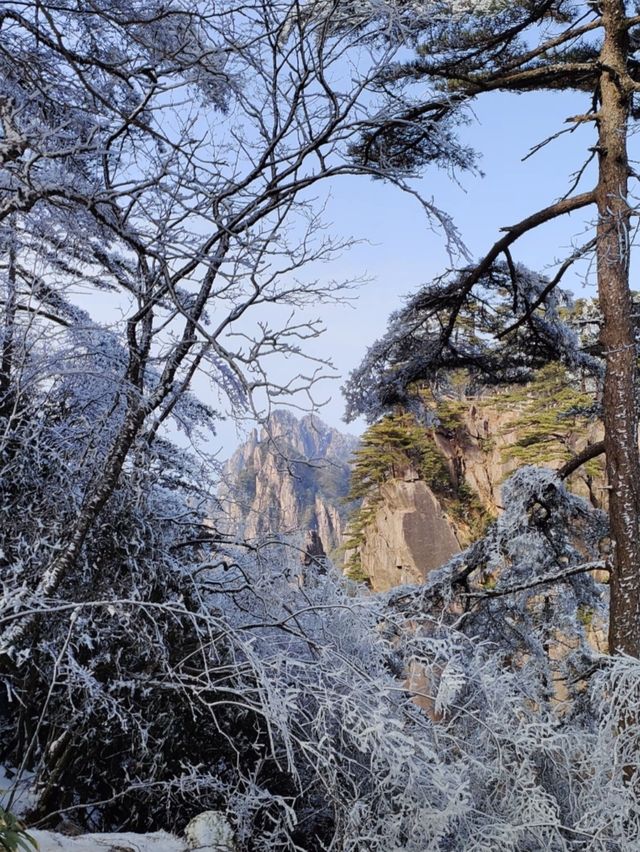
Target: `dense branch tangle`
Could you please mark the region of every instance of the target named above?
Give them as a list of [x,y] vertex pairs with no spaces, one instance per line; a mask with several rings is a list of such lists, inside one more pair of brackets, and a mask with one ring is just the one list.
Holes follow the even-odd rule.
[[[30,382],[47,381],[61,369],[34,357],[33,339],[45,340],[45,350],[84,334],[100,347],[99,310],[89,315],[74,306],[74,291],[102,295],[105,313],[113,319],[117,342],[110,362],[112,411],[96,428],[90,467],[82,472],[82,496],[56,549],[43,552],[33,591],[44,597],[54,594],[76,563],[88,536],[141,442],[153,443],[167,417],[179,415],[180,401],[198,372],[207,374],[231,411],[265,414],[276,400],[300,393],[309,398],[324,363],[304,370],[301,343],[320,332],[317,323],[290,316],[292,310],[339,295],[341,285],[305,281],[304,266],[331,259],[344,245],[325,236],[308,191],[318,183],[345,173],[371,172],[348,161],[345,149],[371,107],[368,83],[394,52],[353,34],[334,32],[328,18],[288,2],[208,9],[191,0],[145,4],[131,0],[99,7],[43,8],[40,3],[5,5],[2,12],[0,139],[0,219],[4,224],[2,248],[16,281],[5,297],[10,334],[4,338],[3,406],[17,416],[24,393],[20,374],[29,364]],[[275,383],[266,369],[273,354],[287,355],[294,375]],[[8,629],[2,647],[17,647],[32,621],[31,615]],[[198,419],[212,426],[216,413],[191,403]],[[352,49],[361,65],[353,66]]]

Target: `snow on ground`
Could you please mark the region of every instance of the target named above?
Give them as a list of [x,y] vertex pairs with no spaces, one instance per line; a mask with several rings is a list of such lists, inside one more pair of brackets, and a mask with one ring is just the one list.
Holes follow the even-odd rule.
[[29,834],[38,842],[39,852],[97,852],[187,852],[188,848],[185,842],[163,831],[145,835],[130,833],[96,834],[89,834],[76,837],[72,837],[47,831],[29,830]]
[[[28,808],[34,804],[35,798],[31,790],[32,773],[24,771],[21,773],[20,780],[16,780],[16,771],[8,769],[4,766],[0,764],[0,806],[7,807],[14,813],[21,816]],[[9,808],[9,799],[13,792],[13,798]]]
[[[185,829],[185,839],[180,839],[163,831],[145,834],[126,833],[92,834],[73,836],[43,830],[27,829],[29,835],[37,841],[39,852],[116,852],[188,852],[196,849],[200,852],[207,852],[216,850],[234,852],[235,848],[232,829],[224,813],[217,811],[205,811],[194,818]],[[5,807],[20,816],[34,803],[35,797],[31,789],[32,773],[23,772],[20,781],[16,781],[16,771],[0,766],[0,807]]]
[[92,834],[73,836],[42,830],[28,829],[28,834],[38,842],[38,852],[188,852],[193,849],[202,852],[235,852],[236,848],[231,827],[224,813],[216,811],[205,811],[191,821],[185,831],[185,839],[180,839],[163,831],[145,834],[126,833]]

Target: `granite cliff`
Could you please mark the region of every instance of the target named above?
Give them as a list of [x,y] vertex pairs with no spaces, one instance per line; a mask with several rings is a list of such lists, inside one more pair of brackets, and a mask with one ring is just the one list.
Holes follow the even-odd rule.
[[391,479],[380,486],[379,496],[359,547],[358,559],[362,575],[374,591],[385,591],[398,585],[422,583],[429,572],[441,566],[462,549],[454,527],[438,499],[427,483],[408,471],[406,479]]
[[[349,519],[361,501],[356,497],[349,502],[352,461],[361,441],[327,426],[316,416],[307,416],[299,420],[286,411],[275,411],[266,427],[255,429],[228,461],[220,494],[222,515],[217,524],[223,531],[252,540],[275,535],[301,534],[300,544],[315,555],[321,552],[329,554],[340,567],[354,555],[348,551],[349,538],[346,534]],[[383,483],[359,557],[364,576],[374,590],[387,589],[399,584],[421,582],[430,570],[438,567],[460,549],[461,536],[427,482],[408,466]]]
[[[432,413],[432,426],[420,425],[411,414],[401,411],[383,418],[366,431],[353,463],[351,496],[363,500],[350,519],[347,535],[347,572],[380,591],[405,582],[420,582],[427,573],[482,536],[489,522],[502,511],[501,485],[514,471],[528,463],[557,469],[602,437],[602,427],[594,412],[592,393],[580,386],[561,366],[553,365],[541,371],[530,384],[472,396],[461,393],[426,402]],[[607,492],[602,459],[597,457],[579,468],[568,480],[569,488],[587,499],[596,508],[606,508]]]
[[314,533],[312,544],[316,549],[319,541],[324,552],[336,557],[350,508],[344,502],[349,489],[350,459],[359,442],[358,438],[343,434],[327,425],[314,414],[298,419],[288,412],[278,410],[273,413],[265,427],[253,430],[247,439],[232,456],[226,465],[224,482],[219,494],[222,512],[218,525],[226,532],[252,539],[260,539],[273,534],[284,535]]
[[[520,466],[531,462],[557,468],[587,445],[601,439],[601,428],[598,420],[577,413],[582,399],[573,389],[567,397],[565,377],[551,371],[542,375],[536,387],[514,388],[490,395],[440,400],[433,427],[420,426],[408,413],[399,413],[370,427],[361,441],[327,426],[315,415],[298,419],[286,411],[275,411],[266,427],[253,432],[227,463],[225,481],[220,493],[223,531],[253,539],[301,533],[300,544],[315,554],[326,552],[355,579],[366,580],[376,592],[406,583],[421,583],[428,573],[481,536],[489,521],[501,512],[500,484]],[[592,461],[573,476],[569,485],[598,508],[606,503],[606,490],[601,461]]]

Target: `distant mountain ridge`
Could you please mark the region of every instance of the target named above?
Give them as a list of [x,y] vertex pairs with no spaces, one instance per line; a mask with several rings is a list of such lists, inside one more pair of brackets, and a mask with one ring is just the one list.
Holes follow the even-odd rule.
[[316,532],[325,553],[335,555],[341,543],[349,510],[344,501],[349,491],[350,460],[359,443],[358,437],[344,434],[326,424],[317,415],[307,415],[299,419],[286,410],[277,410],[270,417],[266,427],[254,429],[225,465],[223,484],[219,493],[222,515],[219,524],[223,531],[249,539],[258,539],[273,535]]

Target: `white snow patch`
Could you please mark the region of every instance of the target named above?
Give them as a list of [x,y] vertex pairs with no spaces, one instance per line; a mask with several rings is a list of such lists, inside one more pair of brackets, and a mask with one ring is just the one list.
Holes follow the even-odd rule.
[[123,833],[101,834],[88,834],[76,837],[72,837],[48,831],[34,830],[29,830],[29,834],[35,838],[39,847],[39,852],[91,852],[189,852],[185,842],[163,831],[147,834]]
[[193,849],[202,852],[235,852],[236,848],[232,829],[224,813],[216,811],[206,811],[194,818],[189,824],[185,832],[185,839],[180,839],[163,831],[146,834],[124,833],[87,834],[76,836],[71,836],[49,831],[29,829],[29,834],[38,842],[39,852],[116,852],[188,852]]
[[[17,770],[13,770],[0,764],[0,806],[9,809],[18,816],[22,816],[29,808],[35,804],[35,794],[31,791],[31,786],[33,773],[22,771],[19,781],[17,778]],[[13,792],[13,797],[10,808],[8,807],[10,798]]]

